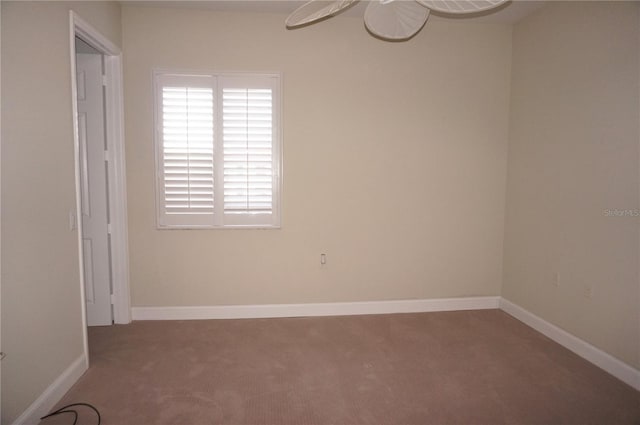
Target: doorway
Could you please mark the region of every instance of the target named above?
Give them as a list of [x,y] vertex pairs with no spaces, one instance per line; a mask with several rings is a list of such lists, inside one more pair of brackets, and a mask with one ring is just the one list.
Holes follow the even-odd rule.
[[130,304],[126,199],[123,116],[122,58],[118,47],[78,16],[75,12],[70,11],[70,33],[73,124],[75,129],[74,136],[76,191],[76,202],[80,274],[80,288],[82,303],[85,350],[88,357],[87,326],[130,323],[131,319]]

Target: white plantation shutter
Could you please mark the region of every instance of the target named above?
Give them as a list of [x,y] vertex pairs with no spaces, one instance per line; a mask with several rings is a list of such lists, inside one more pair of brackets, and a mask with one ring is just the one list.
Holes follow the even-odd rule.
[[167,226],[180,225],[187,223],[194,225],[207,225],[212,222],[214,215],[214,108],[215,80],[209,76],[191,76],[159,75],[157,79],[157,129],[160,142],[158,147],[159,165],[159,224]]
[[157,113],[156,111],[158,171],[158,223],[160,227],[211,227],[228,226],[279,227],[279,99],[279,77],[275,75],[235,75],[231,76],[156,74]]
[[213,93],[211,89],[203,88],[173,87],[163,87],[163,156],[165,199],[167,213],[213,213]]
[[273,181],[272,163],[273,153],[272,148],[273,136],[272,89],[223,88],[223,130],[224,168],[224,213],[272,213]]

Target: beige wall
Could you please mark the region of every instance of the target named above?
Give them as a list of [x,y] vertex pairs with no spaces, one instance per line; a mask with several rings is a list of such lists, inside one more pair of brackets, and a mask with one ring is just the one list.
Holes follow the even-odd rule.
[[[223,14],[210,11],[123,7],[126,131],[132,306],[213,305],[354,301],[429,298],[500,294],[501,281],[511,42],[511,26],[464,24],[432,20],[418,36],[406,43],[385,43],[370,36],[363,27],[361,18],[337,17],[317,25],[294,31],[284,29],[284,16]],[[284,161],[283,226],[281,230],[155,230],[154,162],[151,78],[153,67],[198,70],[247,71],[282,71],[284,91]],[[320,253],[327,253],[327,267],[320,268]]]
[[[640,315],[638,262],[639,220],[638,216],[606,217],[605,210],[631,210],[637,214],[639,207],[639,33],[639,4],[615,2],[553,3],[514,27],[509,158],[503,296],[633,366],[640,367]],[[594,289],[592,298],[585,297],[585,288]],[[560,273],[559,286],[554,286],[555,273]]]
[[7,356],[2,362],[2,424],[9,424],[29,406],[83,352],[78,262],[77,233],[69,230],[69,211],[75,209],[75,195],[70,76],[69,9],[73,10],[116,43],[120,43],[120,8],[117,3],[47,2],[43,3],[2,1],[2,141],[1,186],[2,204],[2,347]]

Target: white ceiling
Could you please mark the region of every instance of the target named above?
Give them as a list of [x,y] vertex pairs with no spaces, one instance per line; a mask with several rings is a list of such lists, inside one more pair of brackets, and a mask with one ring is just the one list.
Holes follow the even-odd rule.
[[[289,14],[298,7],[307,2],[298,0],[211,0],[207,1],[177,0],[121,0],[121,4],[150,7],[192,8],[234,12],[271,13]],[[461,16],[457,15],[447,15],[433,12],[434,16],[445,17],[460,20],[468,20],[474,22],[501,23],[513,24],[544,5],[547,1],[531,0],[512,0],[497,9],[477,14]],[[344,16],[362,16],[368,0],[361,0],[359,3],[344,12]]]

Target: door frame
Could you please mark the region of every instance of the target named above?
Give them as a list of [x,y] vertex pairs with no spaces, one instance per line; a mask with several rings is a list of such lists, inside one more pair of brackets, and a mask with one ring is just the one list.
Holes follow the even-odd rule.
[[108,156],[107,166],[111,248],[111,274],[112,278],[114,323],[121,324],[131,323],[128,246],[126,179],[124,135],[124,120],[122,62],[122,54],[121,49],[80,17],[73,9],[70,13],[70,45],[72,104],[76,198],[76,221],[78,232],[78,246],[82,316],[85,350],[88,358],[87,328],[84,271],[84,262],[82,252],[82,220],[78,217],[81,210],[81,159],[79,153],[77,89],[75,38],[79,37],[104,55],[106,85],[105,90],[105,121]]

